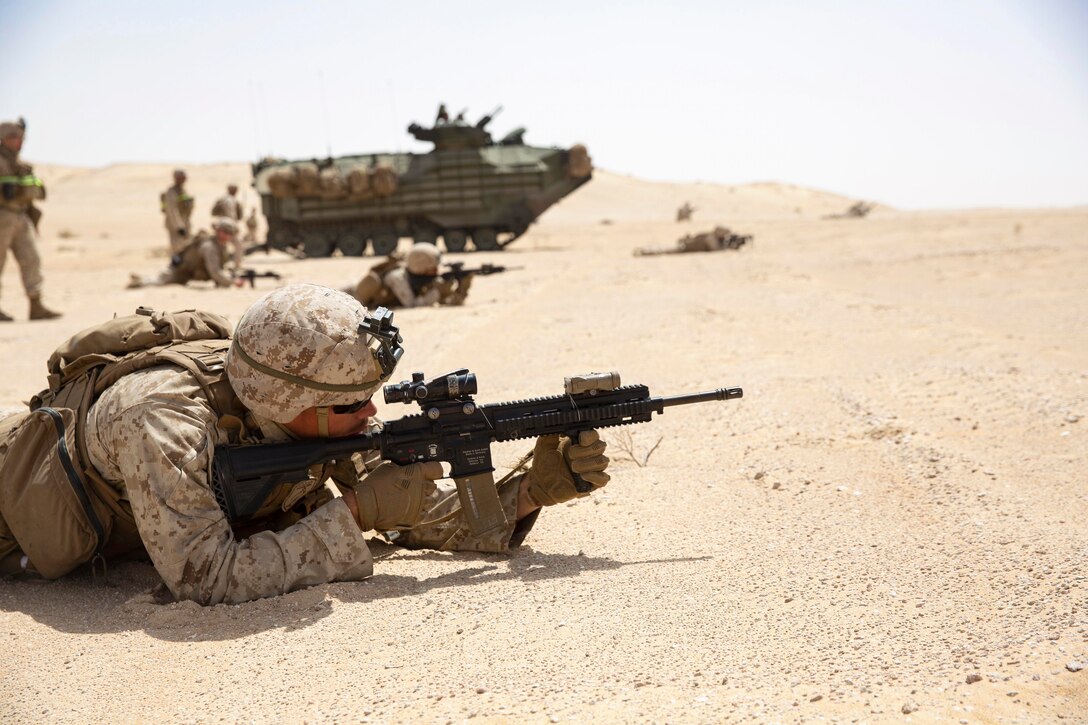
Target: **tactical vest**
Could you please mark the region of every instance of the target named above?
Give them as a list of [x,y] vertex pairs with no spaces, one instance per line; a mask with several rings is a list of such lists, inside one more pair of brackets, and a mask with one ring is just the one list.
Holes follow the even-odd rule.
[[44,184],[40,178],[33,174],[33,170],[31,166],[20,161],[16,155],[5,148],[0,148],[0,208],[16,212],[27,212],[35,200],[44,200],[46,196]]
[[217,314],[190,310],[176,313],[157,313],[142,307],[135,313],[80,332],[58,348],[48,361],[48,388],[32,398],[29,411],[0,421],[0,514],[36,570],[47,578],[58,578],[83,563],[108,555],[131,550],[141,545],[132,512],[120,491],[104,479],[90,462],[86,444],[86,423],[90,407],[108,387],[127,374],[168,363],[183,368],[195,378],[224,427],[244,428],[245,408],[236,397],[225,374],[225,356],[230,343],[230,322]]
[[[176,200],[179,212],[187,218],[191,215],[195,199],[190,195],[184,191],[179,191],[176,196]],[[171,189],[166,190],[168,191],[160,194],[160,209],[165,214],[167,210],[167,195]]]

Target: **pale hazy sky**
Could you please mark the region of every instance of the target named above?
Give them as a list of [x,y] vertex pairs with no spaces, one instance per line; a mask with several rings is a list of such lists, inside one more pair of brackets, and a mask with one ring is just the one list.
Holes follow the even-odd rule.
[[737,183],[774,180],[821,188],[906,208],[1088,204],[1088,0],[900,0],[670,2],[394,2],[84,2],[0,0],[0,117],[26,116],[30,127],[24,154],[31,161],[94,166],[133,161],[249,161],[267,153],[291,157],[392,150],[425,150],[404,131],[409,121],[430,122],[440,99],[474,119],[501,103],[505,108],[490,127],[496,137],[524,124],[527,142],[542,145],[586,143],[598,167],[655,180]]

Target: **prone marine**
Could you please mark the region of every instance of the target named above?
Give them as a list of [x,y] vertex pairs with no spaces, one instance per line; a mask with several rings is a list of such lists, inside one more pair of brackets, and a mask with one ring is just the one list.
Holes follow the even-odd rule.
[[538,437],[529,470],[503,478],[495,487],[507,523],[480,535],[469,530],[452,481],[442,480],[442,465],[433,461],[402,466],[357,454],[312,471],[308,480],[277,487],[249,519],[231,523],[213,493],[211,468],[217,446],[345,437],[379,428],[371,397],[389,379],[403,350],[391,356],[372,326],[375,315],[389,319],[389,311],[371,312],[351,296],[319,285],[296,284],[268,292],[244,313],[232,336],[227,320],[211,312],[157,314],[147,310],[83,331],[62,345],[50,360],[50,387],[32,400],[31,408],[0,420],[0,573],[56,578],[81,565],[133,553],[146,553],[174,597],[207,605],[267,597],[326,582],[364,580],[374,571],[364,531],[397,532],[394,543],[412,548],[500,552],[519,546],[535,523],[542,507],[584,496],[609,482],[605,444],[593,430],[580,432],[577,441],[554,435]]
[[365,305],[372,307],[382,306],[387,308],[431,306],[435,304],[457,306],[464,304],[474,276],[468,272],[446,279],[439,273],[441,254],[435,244],[420,242],[413,245],[404,261],[394,255],[374,266],[357,284],[344,289]]
[[211,234],[202,230],[184,247],[172,256],[169,267],[156,275],[143,275],[131,272],[127,288],[132,289],[150,286],[163,286],[173,284],[185,285],[191,281],[213,281],[217,287],[242,286],[241,278],[232,278],[224,269],[227,258],[227,245],[232,244],[237,237],[238,228],[235,220],[227,217],[220,217],[213,220]]
[[716,226],[711,232],[682,236],[674,247],[665,249],[657,248],[638,248],[633,251],[634,256],[655,256],[659,255],[717,251],[729,249],[736,250],[752,241],[752,235],[739,235],[722,226]]

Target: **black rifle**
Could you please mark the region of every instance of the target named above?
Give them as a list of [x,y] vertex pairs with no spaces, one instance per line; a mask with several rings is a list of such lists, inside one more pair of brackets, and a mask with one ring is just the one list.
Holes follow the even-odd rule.
[[[414,373],[412,380],[384,386],[385,403],[418,403],[423,412],[386,422],[380,432],[349,437],[265,445],[229,445],[216,447],[212,468],[212,486],[222,509],[232,521],[253,516],[277,486],[307,480],[310,466],[348,457],[355,452],[378,450],[382,458],[400,465],[429,461],[449,461],[462,506],[473,532],[478,534],[506,523],[494,486],[490,443],[559,433],[576,440],[580,431],[647,422],[670,406],[741,398],[742,388],[720,388],[712,391],[667,397],[651,397],[646,385],[620,386],[618,373],[595,373],[565,379],[566,394],[478,406],[471,396],[477,392],[476,375],[463,368],[425,382],[423,373]],[[593,486],[575,476],[578,491],[589,491]]]
[[523,267],[509,267],[487,263],[477,268],[464,269],[464,262],[448,263],[449,270],[443,272],[438,276],[445,281],[459,280],[472,275],[479,275],[484,276],[509,271],[519,270]]
[[278,280],[283,278],[278,272],[270,271],[258,272],[252,269],[243,269],[233,273],[234,278],[248,281],[251,288],[255,288],[255,280],[258,278],[270,278]]

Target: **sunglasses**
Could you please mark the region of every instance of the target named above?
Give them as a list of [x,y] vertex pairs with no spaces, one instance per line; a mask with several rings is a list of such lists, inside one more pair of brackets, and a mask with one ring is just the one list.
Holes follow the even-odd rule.
[[337,414],[351,414],[357,412],[367,405],[370,402],[371,398],[367,398],[367,399],[349,404],[332,406],[332,411]]

